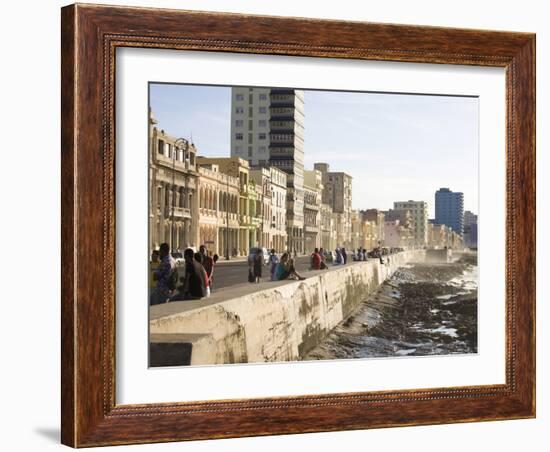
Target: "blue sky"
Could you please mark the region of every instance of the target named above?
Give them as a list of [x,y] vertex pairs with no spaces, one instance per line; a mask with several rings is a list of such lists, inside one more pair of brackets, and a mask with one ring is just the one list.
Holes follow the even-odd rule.
[[[393,201],[423,200],[428,202],[430,214],[433,218],[434,194],[439,187],[449,187],[452,191],[464,191],[465,209],[478,213],[478,102],[476,98],[442,96],[323,91],[309,91],[305,90],[305,169],[311,169],[316,161],[327,162],[333,171],[345,171],[353,177],[353,207],[387,209],[393,207]],[[225,87],[186,85],[150,84],[150,104],[161,128],[178,137],[192,138],[202,156],[230,156],[230,116],[231,88]]]

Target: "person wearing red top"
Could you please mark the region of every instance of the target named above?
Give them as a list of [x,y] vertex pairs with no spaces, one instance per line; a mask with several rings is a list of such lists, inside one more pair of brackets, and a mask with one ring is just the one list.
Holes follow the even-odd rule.
[[321,269],[321,260],[322,262],[321,256],[319,253],[319,249],[315,248],[313,253],[311,256],[311,269],[313,270],[317,270]]
[[215,262],[208,252],[205,245],[201,245],[199,248],[199,252],[202,257],[202,264],[206,272],[208,279],[208,288],[212,289],[213,274]]

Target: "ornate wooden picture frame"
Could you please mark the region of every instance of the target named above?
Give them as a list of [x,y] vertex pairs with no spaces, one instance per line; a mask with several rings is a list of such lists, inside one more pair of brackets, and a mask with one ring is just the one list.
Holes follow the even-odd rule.
[[[535,38],[534,34],[382,24],[87,5],[76,4],[62,9],[62,443],[75,447],[203,439],[493,420],[535,417]],[[133,47],[391,61],[503,67],[506,71],[506,383],[497,385],[333,394],[199,402],[180,402],[140,405],[117,405],[115,399],[115,82],[116,48]]]

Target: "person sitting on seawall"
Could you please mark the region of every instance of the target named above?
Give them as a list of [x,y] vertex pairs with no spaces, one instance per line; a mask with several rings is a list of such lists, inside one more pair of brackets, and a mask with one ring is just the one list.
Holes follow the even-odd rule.
[[201,245],[199,248],[199,252],[202,257],[202,264],[206,272],[208,279],[208,291],[211,292],[212,288],[212,279],[215,263],[214,259],[210,256],[207,250],[205,245]]
[[274,275],[276,281],[291,279],[304,280],[305,278],[301,276],[296,272],[293,261],[288,253],[284,253],[281,257],[280,261],[277,265]]
[[203,260],[199,252],[196,258],[194,252],[190,247],[184,251],[185,269],[185,275],[182,279],[183,285],[178,288],[178,293],[171,298],[170,301],[193,300],[201,299],[207,295],[208,279],[205,269],[197,259]]
[[341,265],[343,262],[343,258],[340,248],[336,248],[335,251],[335,257],[333,265]]
[[326,262],[325,252],[323,248],[320,248],[319,251],[320,259],[321,257],[320,269],[328,269]]
[[159,250],[153,250],[152,252],[151,259],[149,267],[149,286],[150,290],[152,290],[156,287],[157,283],[157,282],[154,278],[154,274],[156,270],[160,264],[160,257]]
[[150,297],[150,305],[155,305],[167,302],[172,295],[176,287],[178,278],[178,273],[176,267],[176,263],[174,259],[170,254],[169,249],[169,245],[166,243],[162,243],[159,248],[159,253],[160,263],[153,273],[153,280],[157,282],[157,284],[151,292]]
[[315,248],[314,251],[311,256],[311,269],[314,270],[326,269],[327,268],[323,261],[322,254],[320,253],[318,248]]
[[210,278],[206,269],[204,265],[204,255],[199,252],[195,252],[194,254],[194,258],[196,262],[198,262],[202,266],[205,271],[205,277],[206,295],[204,296],[209,297],[211,291],[210,286]]

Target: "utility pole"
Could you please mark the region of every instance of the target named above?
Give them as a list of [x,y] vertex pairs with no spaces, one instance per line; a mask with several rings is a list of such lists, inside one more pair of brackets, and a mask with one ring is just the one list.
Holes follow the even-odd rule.
[[174,143],[174,148],[172,151],[172,177],[171,196],[172,200],[171,213],[171,240],[170,245],[171,251],[174,251],[175,235],[175,227],[174,223],[175,209],[175,157],[178,151],[176,143]]
[[176,241],[175,234],[175,207],[176,199],[175,182],[175,178],[176,168],[175,168],[177,153],[183,148],[179,147],[183,144],[187,144],[187,140],[182,138],[178,138],[174,143],[174,148],[172,152],[172,194],[171,217],[171,241],[170,245],[171,251],[174,251],[174,245]]
[[227,174],[225,175],[226,179],[226,191],[227,195],[226,202],[226,236],[226,260],[230,260],[229,247],[229,207],[231,203],[231,197],[229,193],[229,175]]

